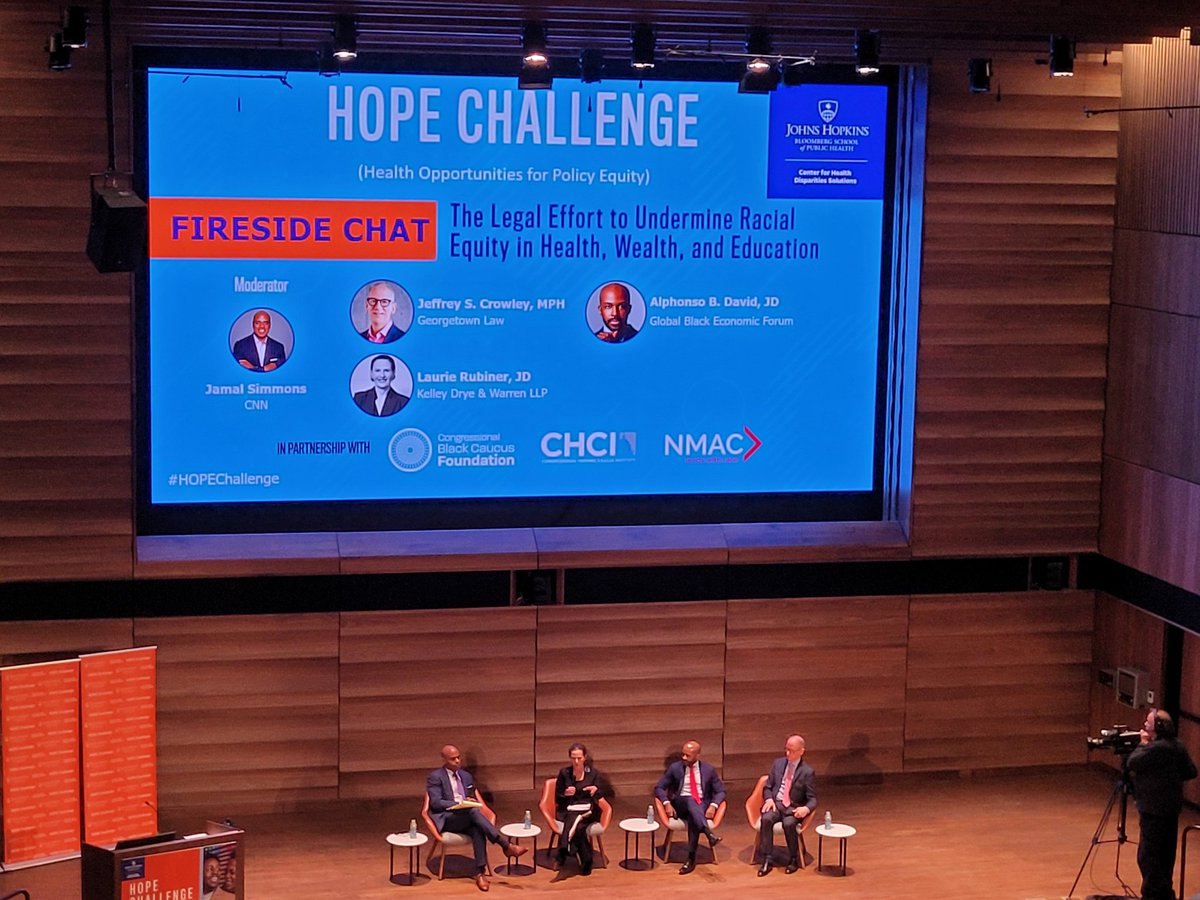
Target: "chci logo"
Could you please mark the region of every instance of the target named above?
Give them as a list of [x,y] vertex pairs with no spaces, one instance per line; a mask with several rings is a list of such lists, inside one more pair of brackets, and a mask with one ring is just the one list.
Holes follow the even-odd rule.
[[831,123],[837,116],[840,103],[836,100],[827,100],[818,100],[818,109],[820,117],[826,124]]

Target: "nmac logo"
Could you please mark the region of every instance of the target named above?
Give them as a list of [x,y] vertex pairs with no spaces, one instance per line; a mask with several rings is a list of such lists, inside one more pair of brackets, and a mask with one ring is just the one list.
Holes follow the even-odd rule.
[[718,432],[709,433],[664,435],[664,456],[681,456],[689,459],[726,458],[740,456],[742,461],[748,461],[762,446],[762,442],[749,427],[743,427],[742,432],[732,432],[724,435]]

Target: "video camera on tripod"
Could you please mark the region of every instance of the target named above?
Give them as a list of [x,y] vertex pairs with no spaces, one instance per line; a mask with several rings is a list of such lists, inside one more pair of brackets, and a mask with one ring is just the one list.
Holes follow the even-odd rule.
[[1100,737],[1093,738],[1089,737],[1085,739],[1088,750],[1095,750],[1109,748],[1117,755],[1127,755],[1139,746],[1141,739],[1141,733],[1137,730],[1130,730],[1124,725],[1114,725],[1110,728],[1100,730]]

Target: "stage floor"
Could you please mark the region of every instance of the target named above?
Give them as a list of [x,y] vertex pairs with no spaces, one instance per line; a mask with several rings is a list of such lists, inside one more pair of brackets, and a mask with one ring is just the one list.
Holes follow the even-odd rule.
[[[628,871],[619,865],[624,853],[623,833],[614,824],[622,817],[644,815],[647,797],[618,796],[614,823],[604,841],[610,864],[585,878],[570,864],[558,875],[540,865],[532,876],[493,876],[491,893],[505,896],[566,893],[575,898],[730,898],[744,890],[763,900],[794,897],[905,900],[952,898],[972,900],[1061,900],[1087,858],[1074,898],[1124,893],[1121,878],[1135,896],[1141,886],[1136,864],[1137,816],[1130,801],[1127,844],[1117,847],[1115,810],[1091,856],[1092,839],[1111,793],[1114,775],[1098,768],[1072,767],[1043,772],[1027,770],[960,776],[893,776],[872,785],[818,784],[819,816],[829,809],[835,821],[853,825],[858,833],[848,841],[848,870],[844,877],[827,865],[838,861],[836,841],[825,840],[823,873],[816,869],[817,838],[810,830],[806,843],[814,858],[808,868],[789,876],[779,868],[759,879],[750,858],[754,835],[745,822],[743,804],[748,786],[731,786],[729,812],[722,826],[717,866],[711,863],[703,838],[696,871],[686,877],[677,874],[684,848],[674,843],[671,862],[646,871]],[[430,877],[411,887],[389,883],[387,833],[405,830],[419,808],[415,801],[348,802],[286,814],[242,816],[235,823],[246,831],[246,899],[255,900],[364,900],[477,895],[466,856],[450,855],[445,880],[439,882],[423,851],[420,872]],[[78,860],[0,874],[0,897],[23,887],[34,900],[79,900]],[[534,823],[540,823],[535,794],[496,797],[501,823],[519,821],[526,806],[534,809]],[[163,811],[161,826],[183,832],[197,831],[198,816]],[[1200,836],[1192,839],[1188,896],[1200,896]],[[1185,810],[1181,825],[1200,822],[1195,810]],[[406,870],[407,852],[396,851],[397,871]],[[492,848],[492,867],[503,864],[499,850]]]

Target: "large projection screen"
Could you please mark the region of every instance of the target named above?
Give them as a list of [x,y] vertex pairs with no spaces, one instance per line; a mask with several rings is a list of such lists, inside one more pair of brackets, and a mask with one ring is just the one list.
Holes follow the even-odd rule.
[[520,90],[512,75],[421,70],[420,60],[330,75],[279,65],[265,55],[233,68],[206,54],[141,50],[136,70],[137,176],[150,208],[149,263],[138,279],[138,532],[172,533],[630,523],[879,519],[895,128],[895,75],[862,80],[846,69],[815,73],[812,81],[762,94],[739,94],[736,79],[712,80],[699,66],[671,79],[555,79],[552,90]]

